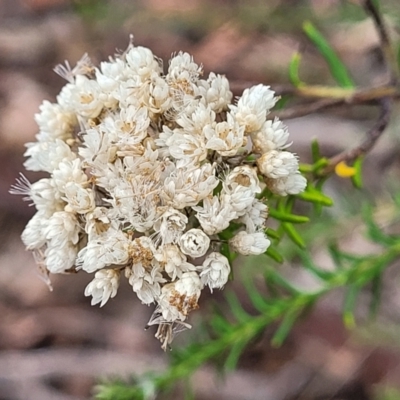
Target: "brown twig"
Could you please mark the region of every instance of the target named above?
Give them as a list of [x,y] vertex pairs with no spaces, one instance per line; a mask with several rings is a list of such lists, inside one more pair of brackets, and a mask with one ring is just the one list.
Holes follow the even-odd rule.
[[[381,112],[374,126],[367,132],[365,140],[358,146],[350,150],[341,153],[331,158],[327,167],[322,172],[323,176],[333,171],[336,166],[342,161],[351,162],[359,157],[368,153],[374,146],[388,125],[393,106],[393,98],[399,95],[393,96],[385,95],[379,101]],[[390,75],[389,80],[394,89],[398,84],[398,72],[395,59],[392,50],[389,36],[383,20],[379,12],[375,6],[372,0],[364,0],[364,7],[366,11],[372,18],[380,38],[380,46]]]
[[399,77],[399,72],[396,65],[396,59],[393,52],[388,31],[385,24],[379,11],[372,0],[364,0],[364,8],[371,17],[372,18],[379,36],[381,45],[381,49],[387,65],[388,71],[390,75],[390,81],[394,83]]
[[[396,87],[386,86],[380,86],[382,87],[371,88],[355,92],[347,96],[345,94],[341,99],[340,97],[326,98],[309,103],[295,106],[282,110],[270,113],[270,118],[278,117],[281,119],[289,119],[301,117],[325,109],[345,104],[349,104],[353,105],[358,104],[366,104],[379,102],[383,98],[391,98],[400,97],[400,93]],[[301,93],[301,89],[297,89],[298,93]]]
[[[308,86],[296,87],[285,85],[272,86],[272,88],[277,96],[287,95],[291,95],[299,98],[314,99],[315,101],[304,104],[297,105],[286,109],[272,112],[269,116],[271,118],[278,117],[281,119],[288,119],[301,117],[325,109],[346,104],[367,104],[372,102],[376,102],[385,97],[400,98],[400,92],[397,87],[389,85],[368,88],[356,91],[352,89],[345,89],[333,87],[317,86]],[[231,89],[235,94],[239,94],[246,88],[250,87],[254,83],[246,81],[235,81],[231,83]]]
[[365,140],[358,146],[354,148],[338,154],[329,159],[329,163],[325,169],[320,174],[324,176],[330,173],[335,169],[336,165],[343,161],[352,162],[360,156],[367,154],[373,147],[388,125],[390,120],[393,102],[391,98],[384,98],[380,100],[381,110],[379,117],[374,126],[367,132]]
[[285,109],[269,113],[269,118],[273,118],[277,117],[283,120],[297,118],[311,114],[321,110],[344,104],[343,103],[343,99],[332,99],[328,98],[328,99],[317,100],[317,101],[311,103],[298,105]]

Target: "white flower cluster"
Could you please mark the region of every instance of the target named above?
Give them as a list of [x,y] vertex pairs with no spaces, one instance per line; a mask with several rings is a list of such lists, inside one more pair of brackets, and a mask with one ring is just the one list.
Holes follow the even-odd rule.
[[39,264],[49,273],[65,273],[81,270],[94,274],[94,278],[85,289],[85,296],[92,296],[92,303],[102,306],[117,293],[121,276],[125,276],[140,300],[145,304],[156,303],[156,308],[149,324],[159,324],[157,336],[168,346],[177,327],[188,326],[185,321],[190,312],[198,307],[198,301],[203,288],[220,289],[226,284],[230,271],[228,259],[219,251],[222,243],[218,235],[234,222],[239,228],[229,243],[231,250],[244,255],[263,254],[271,243],[264,233],[268,210],[261,193],[266,189],[281,196],[298,193],[305,189],[306,181],[298,171],[298,161],[295,155],[287,150],[288,131],[281,121],[265,119],[277,100],[269,86],[259,85],[245,90],[241,98],[233,104],[228,80],[223,76],[212,73],[206,79],[202,79],[203,70],[188,53],[179,53],[171,58],[167,71],[163,71],[163,64],[148,48],[131,46],[123,53],[95,68],[85,55],[73,70],[68,65],[56,67],[56,71],[69,81],[57,97],[57,103],[44,102],[35,118],[40,128],[36,142],[27,144],[25,168],[32,171],[45,171],[50,175],[32,184],[21,179],[11,192],[28,195],[38,211],[27,225],[21,237],[28,249],[33,251]]

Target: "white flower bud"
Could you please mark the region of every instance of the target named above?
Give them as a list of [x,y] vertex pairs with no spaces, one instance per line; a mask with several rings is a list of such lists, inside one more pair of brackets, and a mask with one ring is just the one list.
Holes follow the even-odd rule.
[[34,203],[37,210],[42,211],[48,214],[63,210],[65,205],[61,198],[62,194],[55,186],[53,179],[49,178],[43,178],[36,182],[31,185],[30,186],[28,194],[31,199]]
[[238,216],[237,212],[234,209],[229,201],[225,202],[220,200],[218,196],[213,196],[211,199],[209,198],[204,199],[203,206],[197,206],[192,208],[197,212],[196,216],[202,227],[204,231],[209,235],[213,235],[217,233],[221,232],[229,226],[230,221],[237,218]]
[[48,271],[52,273],[63,273],[74,268],[76,258],[78,250],[77,246],[74,245],[69,242],[61,246],[48,242],[47,247],[45,253],[45,264]]
[[261,173],[266,177],[274,179],[285,178],[297,172],[299,166],[297,157],[292,153],[285,151],[278,151],[274,150],[264,154],[257,160],[257,164]]
[[93,190],[82,187],[82,185],[74,182],[68,182],[65,188],[65,197],[63,198],[68,204],[64,210],[71,212],[76,212],[80,214],[85,214],[95,209],[95,200]]
[[69,182],[72,182],[84,184],[87,184],[87,177],[82,168],[82,164],[79,158],[72,160],[65,160],[59,163],[58,168],[54,170],[52,175],[53,177],[54,186],[62,193]]
[[234,168],[226,177],[223,185],[224,189],[228,193],[233,190],[237,187],[240,186],[251,189],[253,193],[261,193],[261,189],[259,180],[255,169],[247,165],[243,165]]
[[194,296],[198,299],[200,295],[202,287],[198,274],[195,272],[185,272],[182,276],[175,284],[175,288],[178,292],[178,293],[187,295],[189,297]]
[[205,146],[204,140],[201,136],[189,134],[185,134],[177,131],[170,138],[170,143],[169,149],[170,153],[174,158],[179,159],[185,161],[186,165],[191,163],[198,164],[202,161],[204,161],[207,156],[207,150]]
[[174,243],[178,240],[182,233],[185,229],[188,222],[187,216],[172,207],[165,211],[159,220],[154,224],[155,231],[159,233],[163,244]]
[[230,271],[230,267],[229,262],[227,258],[221,254],[216,252],[211,252],[207,257],[204,262],[202,266],[198,268],[201,271],[200,276],[202,284],[209,286],[211,291],[216,288],[221,290],[228,280],[229,275]]
[[154,113],[159,113],[163,112],[167,110],[171,107],[171,99],[169,93],[170,88],[163,78],[154,73],[153,74],[149,85],[148,92],[148,98],[147,105],[150,111]]
[[143,80],[150,77],[153,72],[161,73],[161,69],[159,64],[155,57],[150,49],[144,47],[138,46],[130,49],[126,55],[126,59],[127,63],[131,69],[131,74],[136,74]]
[[240,125],[245,127],[245,133],[251,133],[257,131],[261,128],[265,120],[268,110],[274,106],[277,100],[274,96],[274,91],[270,90],[269,86],[265,86],[260,84],[244,91],[236,106],[230,106],[236,120]]
[[49,141],[57,139],[66,140],[72,137],[72,135],[74,128],[77,124],[77,119],[75,114],[65,110],[58,104],[49,103],[46,99],[39,108],[41,113],[35,114],[35,120],[40,128],[40,132],[38,136],[39,141],[43,141],[45,140]]
[[120,272],[116,270],[112,269],[104,269],[96,272],[95,277],[87,286],[84,292],[85,296],[92,296],[91,305],[95,305],[99,303],[101,308],[110,299],[116,296],[119,285]]
[[232,250],[244,255],[258,255],[263,254],[267,250],[270,245],[270,241],[267,237],[263,232],[248,233],[245,231],[241,231],[229,240],[229,244],[232,248]]
[[87,246],[80,250],[76,262],[77,266],[89,273],[102,269],[106,266],[111,265],[125,265],[129,259],[129,251],[128,251],[130,242],[126,236],[122,231],[110,229],[100,235],[95,237],[88,242]]
[[160,267],[150,265],[145,268],[142,264],[138,263],[132,266],[132,268],[125,268],[125,275],[128,279],[129,283],[136,294],[143,304],[149,304],[157,300],[161,293],[161,286],[160,284],[166,281],[162,276]]
[[162,314],[164,320],[168,322],[172,322],[177,320],[184,321],[189,313],[191,311],[198,308],[197,302],[201,294],[202,284],[198,275],[196,272],[185,272],[179,280],[173,283],[164,285],[161,291],[159,302],[160,311]]
[[199,81],[198,85],[202,96],[206,104],[208,104],[214,112],[219,113],[227,109],[229,104],[232,99],[232,93],[229,89],[229,83],[228,79],[224,76],[216,74],[211,72],[208,77],[207,81]]
[[62,211],[58,211],[53,214],[49,219],[47,225],[44,229],[44,234],[46,235],[46,239],[52,242],[53,247],[57,246],[61,248],[62,247],[68,244],[72,244],[74,245],[78,243],[79,239],[80,226],[77,217],[73,213]]
[[160,247],[155,255],[156,260],[163,266],[166,273],[170,276],[172,280],[175,280],[177,277],[180,278],[184,272],[195,271],[195,266],[187,262],[186,256],[182,253],[177,245],[171,244],[167,244]]
[[28,250],[38,249],[45,245],[46,241],[46,228],[48,224],[48,217],[44,211],[38,211],[30,220],[27,224],[23,232],[21,237],[23,242]]
[[52,141],[29,143],[26,145],[27,149],[23,156],[30,157],[25,161],[24,165],[27,170],[36,171],[45,171],[51,173],[58,167],[61,162],[76,160],[76,154],[72,152],[70,148],[66,143],[59,139],[54,140],[56,141]]
[[104,105],[101,99],[101,90],[99,85],[96,80],[89,79],[83,75],[77,75],[74,83],[66,84],[57,98],[59,103],[67,110],[73,111],[85,118],[94,118],[98,116]]
[[206,148],[216,151],[223,156],[232,156],[236,155],[238,151],[244,144],[244,127],[239,126],[238,122],[235,122],[231,114],[227,114],[227,121],[218,122],[214,127],[209,126],[203,130],[207,139]]
[[255,193],[251,188],[242,186],[236,186],[233,190],[226,192],[223,190],[220,195],[221,199],[221,207],[225,209],[231,208],[236,212],[237,216],[242,216],[246,208],[250,206],[253,202],[255,197]]
[[298,172],[283,178],[277,179],[266,179],[267,186],[272,192],[280,196],[294,195],[303,192],[307,185],[307,179]]
[[278,118],[275,118],[274,121],[269,120],[264,123],[260,131],[251,134],[251,137],[253,145],[253,150],[255,153],[262,154],[266,153],[272,150],[281,150],[288,147],[291,144],[286,144],[289,134],[287,126],[282,123]]
[[198,229],[191,229],[185,233],[180,237],[179,242],[180,248],[183,253],[192,257],[195,258],[201,257],[205,255],[210,245],[210,239],[202,230]]
[[189,82],[196,81],[198,77],[201,72],[202,68],[197,65],[193,60],[193,58],[189,53],[180,52],[170,59],[167,78],[167,81],[182,81],[186,80]]
[[246,225],[246,231],[249,233],[253,233],[261,229],[265,229],[266,221],[268,217],[268,208],[266,204],[258,199],[254,199],[253,203],[246,209],[242,217],[241,215],[240,221]]

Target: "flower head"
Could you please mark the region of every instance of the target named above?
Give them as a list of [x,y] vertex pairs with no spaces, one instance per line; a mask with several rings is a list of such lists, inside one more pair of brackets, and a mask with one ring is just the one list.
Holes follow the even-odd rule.
[[[198,300],[204,287],[220,290],[227,282],[231,267],[227,258],[221,254],[222,246],[229,244],[232,251],[245,255],[264,253],[271,243],[264,233],[268,216],[268,207],[260,195],[266,191],[282,196],[301,192],[306,187],[306,179],[299,173],[297,156],[287,150],[288,129],[280,120],[267,121],[267,116],[277,99],[269,86],[257,85],[248,89],[233,103],[228,78],[211,72],[206,80],[202,78],[203,68],[187,53],[180,52],[172,57],[165,75],[162,63],[150,49],[130,44],[125,52],[95,66],[86,54],[73,69],[68,65],[56,67],[56,71],[67,80],[55,103],[44,101],[35,117],[39,131],[34,142],[27,144],[25,168],[29,170],[46,172],[47,176],[32,184],[22,177],[12,189],[12,193],[23,194],[38,210],[23,230],[22,239],[28,250],[33,252],[45,276],[51,273],[83,272],[95,275],[85,290],[85,295],[92,297],[91,303],[102,306],[117,293],[120,280],[126,278],[134,293],[143,304],[155,303],[155,310],[148,325],[159,324],[157,335],[166,349],[177,330],[190,327],[186,319],[198,306]],[[229,243],[222,239],[233,236]]]

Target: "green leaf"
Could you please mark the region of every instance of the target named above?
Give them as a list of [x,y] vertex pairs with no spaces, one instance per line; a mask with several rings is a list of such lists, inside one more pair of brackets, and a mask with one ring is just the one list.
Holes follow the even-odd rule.
[[300,163],[299,166],[299,171],[304,174],[313,172],[313,165],[311,164]]
[[274,260],[275,261],[281,264],[284,260],[284,258],[273,245],[270,245],[267,250],[264,254],[268,256]]
[[304,85],[304,83],[300,80],[299,75],[299,67],[301,59],[301,55],[299,52],[295,52],[292,56],[292,57],[289,64],[289,79],[293,86],[298,87]]
[[282,95],[276,103],[275,102],[274,109],[276,111],[281,110],[285,107],[289,100],[290,100],[291,96],[287,95]]
[[400,71],[400,44],[399,44],[397,52],[397,60],[398,68]]
[[236,342],[235,342],[232,347],[226,360],[224,364],[224,369],[227,371],[231,371],[235,369],[241,355],[248,342],[246,341],[248,340],[240,340]]
[[353,263],[360,262],[364,260],[364,257],[359,255],[354,254],[342,251],[340,251],[340,255],[342,259]]
[[252,279],[252,278],[247,275],[243,277],[243,283],[246,289],[246,292],[251,301],[254,308],[261,313],[266,313],[270,305],[268,302],[266,297],[262,295],[258,289],[256,288]]
[[306,21],[303,25],[303,29],[308,38],[310,39],[319,51],[327,63],[331,73],[338,85],[344,88],[354,88],[355,86],[351,77],[347,69],[338,56],[335,51],[324,37],[310,21]]
[[217,314],[215,312],[210,321],[210,325],[212,329],[215,334],[220,335],[231,330],[231,326],[229,322],[220,314]]
[[355,187],[359,189],[363,187],[362,176],[362,169],[364,158],[363,156],[359,156],[354,162],[352,166],[355,170],[355,174],[351,177],[352,182]]
[[370,239],[379,244],[386,246],[390,246],[396,243],[398,239],[389,235],[385,234],[382,230],[376,223],[373,218],[373,211],[371,207],[365,204],[362,211],[363,219],[368,229],[368,235]]
[[348,329],[352,329],[354,328],[356,324],[355,322],[354,311],[356,304],[356,300],[360,292],[361,288],[357,285],[352,284],[354,285],[350,285],[347,293],[345,299],[343,310],[343,320],[345,325]]
[[223,186],[222,182],[219,182],[217,186],[215,187],[213,191],[213,195],[216,196],[222,191]]
[[282,288],[293,295],[299,294],[300,293],[298,289],[296,288],[274,269],[273,268],[269,268],[265,273],[265,279],[269,284],[274,283],[275,286],[280,286],[278,287]]
[[317,139],[316,138],[312,140],[311,145],[311,149],[312,159],[314,164],[321,159],[322,156],[321,156],[319,143]]
[[305,191],[295,196],[305,201],[313,203],[321,204],[325,206],[332,206],[333,204],[333,200],[327,196],[320,192],[315,189],[313,189],[313,190],[308,187]]
[[326,281],[330,280],[335,274],[329,271],[326,271],[321,269],[315,265],[309,253],[304,251],[298,251],[298,255],[299,255],[302,262],[303,267],[320,279]]
[[378,13],[380,13],[380,9],[381,5],[380,4],[380,0],[372,0],[373,5]]
[[269,216],[270,216],[277,220],[285,222],[298,223],[305,223],[309,222],[309,218],[305,216],[303,216],[297,215],[275,210],[275,209],[270,208],[269,211]]
[[194,390],[190,379],[185,379],[184,381],[183,379],[184,389],[184,399],[187,400],[195,400],[195,392]]
[[336,243],[332,243],[328,246],[328,250],[333,261],[338,269],[343,269],[344,267],[342,255]]
[[400,209],[400,191],[395,191],[397,192],[393,194],[392,197],[394,203],[397,208]]
[[240,228],[241,224],[239,224],[231,222],[228,228],[227,228],[223,231],[219,233],[218,232],[218,237],[223,240],[228,240],[232,238],[235,234],[238,229]]
[[132,382],[128,383],[119,380],[114,382],[105,382],[95,387],[95,398],[99,400],[145,400],[146,398],[142,388],[141,388],[136,381],[137,386],[132,386]]
[[298,310],[292,310],[287,312],[282,320],[280,325],[276,332],[271,340],[271,345],[275,347],[280,347],[290,332],[299,315],[299,314]]
[[287,222],[283,222],[282,225],[283,229],[284,229],[288,236],[296,245],[302,249],[306,247],[306,246],[303,239],[291,223]]
[[320,159],[313,164],[312,168],[312,172],[317,173],[323,168],[325,168],[329,163],[328,159],[324,157],[321,157]]
[[369,310],[369,316],[374,318],[377,314],[379,307],[381,298],[382,288],[382,275],[378,275],[372,280],[371,291],[371,298]]
[[[315,189],[320,193],[322,193],[323,187],[327,180],[328,180],[328,176],[324,176],[326,177],[319,178],[317,182],[316,181]],[[318,202],[320,203],[314,203],[314,208],[316,215],[320,215],[322,212],[324,206],[326,206],[327,205],[322,203]]]
[[265,232],[269,238],[280,240],[282,235],[275,230],[271,228],[267,228],[265,231]]
[[[230,265],[232,268],[232,264],[235,259],[236,259],[237,255],[236,253],[231,251],[229,245],[226,243],[222,243],[220,247],[220,251],[222,255],[224,255],[228,260]],[[233,274],[232,269],[231,267],[231,270],[231,274]]]
[[233,315],[236,319],[237,321],[242,323],[251,319],[251,316],[242,308],[241,304],[236,295],[236,294],[231,291],[228,291],[225,296],[230,307],[230,310]]

